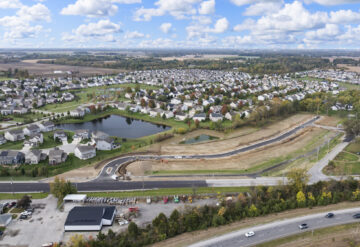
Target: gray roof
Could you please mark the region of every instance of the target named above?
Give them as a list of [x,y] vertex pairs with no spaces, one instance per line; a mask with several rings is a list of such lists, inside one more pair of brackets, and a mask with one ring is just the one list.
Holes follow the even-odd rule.
[[81,153],[85,153],[94,151],[95,149],[93,146],[79,145],[77,147]]
[[32,124],[33,125],[30,125],[24,128],[26,128],[30,130],[37,130],[40,128],[36,125]]
[[23,131],[19,129],[14,129],[16,130],[10,130],[8,131],[11,135],[12,134],[16,135],[23,134]]
[[5,225],[9,219],[10,217],[10,219],[12,218],[12,214],[1,214],[0,217],[0,225]]
[[50,121],[46,121],[42,123],[42,125],[47,127],[52,126],[54,126],[54,123]]
[[112,217],[115,211],[115,206],[108,206],[104,207],[98,206],[93,206],[81,207],[77,206],[72,209],[69,213],[67,218],[65,222],[65,226],[72,226],[97,225],[101,225],[102,218],[107,219],[112,219]]

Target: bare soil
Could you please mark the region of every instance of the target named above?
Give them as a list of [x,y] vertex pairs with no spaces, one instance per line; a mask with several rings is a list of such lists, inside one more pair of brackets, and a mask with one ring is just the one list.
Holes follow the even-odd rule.
[[119,73],[125,70],[116,69],[96,68],[92,67],[72,66],[65,65],[47,64],[43,64],[39,63],[35,60],[22,60],[24,61],[13,63],[0,63],[0,70],[7,70],[10,68],[14,69],[19,68],[28,70],[31,75],[39,75],[44,76],[48,75],[55,76],[60,76],[65,74],[55,74],[54,75],[54,71],[62,71],[65,73],[68,71],[79,72],[80,75],[87,75],[108,74],[112,74]]
[[286,131],[303,122],[305,122],[313,117],[313,115],[307,114],[298,114],[268,126],[262,128],[258,131],[254,131],[249,128],[242,129],[238,132],[235,132],[227,137],[226,139],[216,140],[209,143],[202,143],[186,145],[173,143],[174,142],[161,143],[160,150],[161,154],[181,155],[200,154],[214,154],[236,149],[242,146],[245,146],[255,142],[261,141],[280,134],[281,133]]
[[315,122],[316,124],[320,125],[333,127],[337,127],[337,126],[341,120],[341,119],[336,117],[322,116],[320,119]]
[[[285,157],[293,152],[303,149],[312,141],[314,137],[320,136],[328,131],[313,127],[308,127],[289,139],[252,151],[222,159],[215,159],[207,160],[203,159],[194,161],[180,160],[150,161],[139,161],[131,164],[126,168],[135,176],[140,176],[144,175],[144,169],[146,173],[158,171],[182,171],[186,170],[190,171],[201,170],[245,170],[255,166],[279,157]],[[321,139],[318,141],[319,145],[322,141]]]
[[340,68],[345,68],[346,70],[358,73],[360,72],[360,66],[352,66],[344,64],[338,64],[337,67]]
[[[247,219],[227,225],[215,228],[211,228],[207,230],[196,231],[191,233],[186,233],[176,237],[161,242],[153,245],[155,247],[173,247],[188,246],[191,244],[214,237],[223,235],[224,234],[244,228],[253,226],[261,224],[265,224],[276,220],[280,220],[297,217],[310,214],[314,214],[329,211],[348,208],[356,207],[360,206],[360,202],[345,202],[338,204],[318,207],[310,209],[308,208],[298,209],[286,211],[281,213],[273,214],[267,216]],[[285,246],[296,246],[289,244]],[[310,246],[305,244],[300,246]]]

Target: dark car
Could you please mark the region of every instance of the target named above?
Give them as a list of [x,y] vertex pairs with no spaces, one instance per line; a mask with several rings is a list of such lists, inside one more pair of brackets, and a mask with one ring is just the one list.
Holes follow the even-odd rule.
[[0,237],[5,233],[2,231],[0,231]]
[[357,218],[355,219],[360,218],[360,213],[356,213],[358,214],[354,214],[353,217],[353,218]]
[[333,218],[335,216],[334,213],[328,213],[324,216],[327,218]]
[[28,208],[24,211],[34,213],[34,208]]
[[301,224],[298,226],[301,230],[309,228],[307,227],[309,226],[305,223]]
[[26,215],[22,215],[24,214],[20,215],[20,219],[27,219],[29,217]]

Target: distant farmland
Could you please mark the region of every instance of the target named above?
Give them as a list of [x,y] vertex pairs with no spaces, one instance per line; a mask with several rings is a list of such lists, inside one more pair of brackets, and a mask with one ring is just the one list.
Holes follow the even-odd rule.
[[[47,76],[62,76],[68,73],[67,71],[77,72],[77,75],[83,75],[81,76],[92,75],[98,75],[115,74],[120,72],[124,72],[124,70],[118,69],[96,68],[92,67],[72,66],[64,65],[48,64],[36,63],[36,60],[24,60],[24,61],[13,63],[0,63],[0,71],[4,71],[10,68],[14,69],[16,68],[24,70],[28,70],[30,75]],[[62,73],[54,73],[54,71],[62,71]]]

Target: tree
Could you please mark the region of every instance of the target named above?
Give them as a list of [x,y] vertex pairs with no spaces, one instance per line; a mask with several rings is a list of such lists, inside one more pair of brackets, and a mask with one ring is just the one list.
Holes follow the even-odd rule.
[[299,206],[301,207],[305,206],[306,199],[305,194],[301,191],[299,191],[296,196],[296,199]]
[[308,175],[306,170],[304,169],[295,169],[297,168],[293,169],[287,174],[288,182],[288,183],[296,192],[301,191],[302,191],[304,187],[307,183],[309,179],[309,175]]
[[50,184],[50,191],[57,199],[58,197],[59,202],[62,202],[64,197],[68,194],[73,194],[77,193],[77,191],[75,187],[69,182],[71,181],[66,181],[62,178],[63,179],[59,179],[58,177],[55,177],[54,182]]
[[135,224],[137,223],[131,222],[128,227],[128,233],[130,237],[134,239],[138,236],[139,232],[138,226]]
[[32,201],[31,200],[29,196],[28,195],[24,195],[21,199],[17,201],[17,207],[19,208],[23,208],[25,209],[29,207]]

